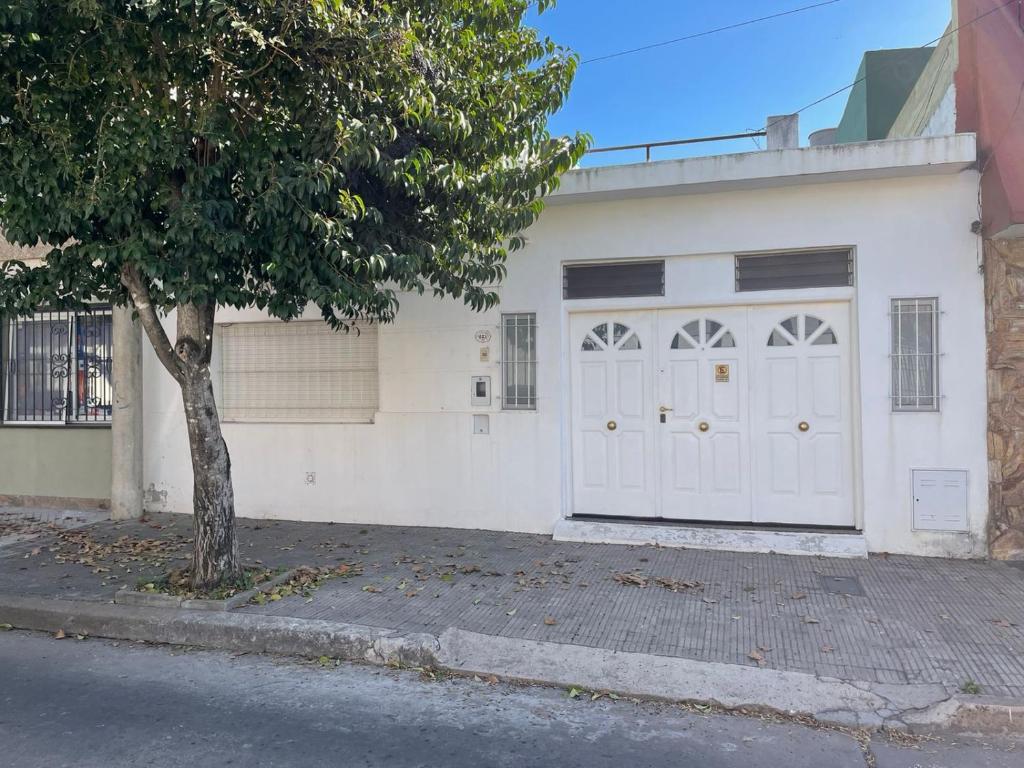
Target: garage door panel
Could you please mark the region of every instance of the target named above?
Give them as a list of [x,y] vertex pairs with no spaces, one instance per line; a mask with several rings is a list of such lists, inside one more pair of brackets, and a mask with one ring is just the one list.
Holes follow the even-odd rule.
[[645,393],[644,360],[621,360],[616,362],[618,414],[621,417],[627,417],[640,418],[644,416],[646,398]]
[[843,454],[842,447],[842,436],[837,433],[826,434],[819,433],[812,438],[811,443],[812,447],[813,475],[813,489],[816,494],[837,495],[841,493],[842,487]]
[[799,361],[794,357],[777,357],[767,360],[767,367],[768,415],[773,418],[796,417],[799,391]]
[[608,439],[604,433],[595,431],[587,431],[582,433],[582,448],[583,458],[582,465],[584,486],[590,489],[600,489],[607,488],[609,472]]
[[573,510],[577,514],[653,516],[656,512],[656,492],[652,480],[653,444],[653,420],[651,412],[653,378],[652,318],[649,312],[601,313],[573,314],[570,319],[572,399]]
[[735,433],[719,433],[710,438],[712,462],[713,491],[717,493],[738,493],[742,486],[742,474],[746,467],[745,457],[743,456],[741,435]]
[[750,494],[751,489],[747,377],[747,308],[710,308],[704,309],[668,310],[658,313],[658,400],[653,404],[663,410],[657,424],[658,433],[661,503],[664,518],[738,522],[751,521]]
[[580,396],[582,416],[590,418],[602,418],[608,411],[607,370],[604,361],[593,363],[582,363],[580,373],[581,389]]
[[799,444],[796,438],[788,432],[768,434],[768,448],[767,465],[769,473],[769,487],[773,493],[795,495],[799,493],[800,487],[800,473]]
[[622,489],[641,490],[646,487],[645,479],[646,465],[645,449],[646,435],[643,431],[622,431],[616,442],[616,449],[618,453],[618,487]]
[[671,469],[670,484],[676,491],[695,492],[700,492],[700,468],[701,462],[700,443],[696,436],[688,433],[677,433],[672,435],[669,443],[671,455],[671,460],[669,464]]
[[751,333],[759,345],[751,350],[754,385],[751,389],[753,459],[757,477],[754,495],[754,521],[806,525],[853,526],[855,522],[852,478],[851,361],[849,306],[845,303],[761,307],[751,310]]
[[809,389],[812,397],[811,410],[814,417],[821,418],[839,418],[842,413],[841,361],[838,355],[831,357],[818,357],[809,359],[811,385]]
[[677,419],[693,419],[697,417],[699,406],[699,370],[700,366],[699,361],[695,360],[673,360],[668,363],[667,371],[671,384],[671,400],[673,405],[672,418]]
[[[711,370],[708,377],[711,394],[711,415],[715,417],[716,421],[736,421],[740,418],[741,407],[740,398],[748,396],[746,392],[741,392],[740,385],[740,368],[739,361],[735,359],[719,359],[711,361]],[[724,367],[724,372],[719,376],[719,366]]]

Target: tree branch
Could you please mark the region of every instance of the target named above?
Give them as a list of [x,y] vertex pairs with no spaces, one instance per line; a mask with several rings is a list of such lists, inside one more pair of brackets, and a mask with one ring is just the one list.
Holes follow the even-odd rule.
[[120,275],[122,284],[126,287],[130,294],[141,323],[160,361],[176,381],[181,383],[185,377],[181,361],[175,353],[171,343],[152,304],[148,289],[138,271],[134,266],[126,264],[122,267]]

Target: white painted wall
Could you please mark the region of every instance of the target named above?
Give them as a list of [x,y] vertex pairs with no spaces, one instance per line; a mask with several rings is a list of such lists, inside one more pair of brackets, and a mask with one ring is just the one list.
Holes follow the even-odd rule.
[[[860,466],[859,511],[870,550],[964,556],[984,554],[987,507],[984,307],[976,237],[969,230],[976,213],[977,173],[966,173],[832,183],[551,206],[529,234],[529,248],[512,257],[500,310],[477,316],[454,302],[405,296],[396,325],[382,329],[380,342],[381,408],[373,425],[226,424],[224,430],[232,454],[238,514],[246,516],[549,532],[570,506],[568,468],[568,353],[562,344],[570,311],[600,307],[660,307],[834,299],[851,300],[860,342],[859,357],[854,357],[861,418],[855,447]],[[943,314],[940,323],[942,412],[894,415],[889,408],[889,298],[938,295]],[[151,507],[187,512],[191,503],[191,484],[181,408],[174,385],[149,350],[146,359],[146,479]],[[736,295],[733,289],[734,252],[853,245],[857,262],[857,288]],[[489,436],[473,436],[469,388],[472,375],[491,375],[494,394],[499,394],[499,311],[536,311],[538,324],[538,412],[502,412],[495,398]],[[655,299],[561,302],[561,266],[564,261],[666,257],[666,297]],[[970,535],[914,532],[911,523],[910,468],[966,468],[970,473]],[[475,331],[490,328],[492,363],[480,363]],[[221,311],[218,321],[260,319],[256,312]],[[317,485],[304,485],[306,471],[317,472]]]
[[956,92],[955,83],[950,83],[937,106],[935,111],[928,120],[922,131],[922,136],[935,136],[950,135],[956,133]]

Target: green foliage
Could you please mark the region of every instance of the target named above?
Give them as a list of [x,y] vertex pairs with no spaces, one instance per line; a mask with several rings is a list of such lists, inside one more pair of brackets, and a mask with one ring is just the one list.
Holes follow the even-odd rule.
[[982,691],[981,686],[972,679],[969,678],[963,682],[960,687],[960,691],[965,694],[972,695],[979,695]]
[[527,0],[0,0],[0,224],[10,242],[51,246],[43,267],[4,263],[0,310],[26,313],[41,305],[75,306],[92,297],[129,305],[121,277],[126,268],[139,272],[155,305],[166,310],[185,304],[259,307],[282,319],[294,318],[312,301],[332,325],[358,315],[388,321],[395,315],[398,291],[408,290],[460,297],[475,310],[492,306],[508,253],[523,245],[521,233],[540,214],[541,199],[583,152],[586,137],[551,138],[545,124],[567,95],[578,60],[524,24]]

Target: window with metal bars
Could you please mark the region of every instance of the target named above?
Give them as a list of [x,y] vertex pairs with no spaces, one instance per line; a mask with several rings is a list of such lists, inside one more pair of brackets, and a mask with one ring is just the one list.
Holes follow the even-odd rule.
[[113,352],[111,311],[109,307],[97,307],[85,312],[42,311],[30,316],[9,319],[5,324],[1,354],[3,365],[3,422],[15,424],[102,424],[111,421],[113,396],[111,375]]
[[893,411],[939,411],[940,394],[939,389],[938,312],[936,298],[891,299],[891,398]]
[[508,410],[536,410],[537,404],[536,313],[510,313],[502,315],[503,354],[501,363],[502,373],[502,408]]

